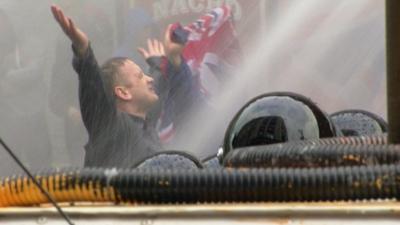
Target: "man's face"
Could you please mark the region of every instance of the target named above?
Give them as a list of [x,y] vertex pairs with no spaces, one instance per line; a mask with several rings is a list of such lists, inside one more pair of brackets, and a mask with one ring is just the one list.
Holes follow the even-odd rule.
[[158,100],[158,96],[155,91],[153,78],[149,77],[150,76],[144,74],[140,67],[130,60],[128,60],[119,68],[120,72],[120,78],[126,92],[130,93],[130,97],[129,101],[136,105],[137,107],[147,109],[153,106]]

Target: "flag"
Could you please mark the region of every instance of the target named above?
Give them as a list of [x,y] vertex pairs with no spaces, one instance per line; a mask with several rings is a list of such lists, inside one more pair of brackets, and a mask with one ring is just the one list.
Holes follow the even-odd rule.
[[[183,51],[183,57],[190,68],[193,78],[194,83],[193,88],[199,89],[199,93],[206,102],[210,101],[223,89],[223,85],[232,77],[232,67],[237,64],[240,60],[241,53],[237,36],[234,29],[231,8],[226,5],[216,8],[201,17],[194,22],[188,25],[183,27],[184,33],[180,24],[174,24],[172,28],[172,36],[177,42],[181,43],[185,42],[185,47]],[[163,143],[169,143],[175,137],[175,130],[174,121],[167,118],[173,118],[167,114],[175,112],[167,105],[159,122],[159,137]]]
[[231,76],[231,69],[233,65],[237,64],[240,60],[241,53],[237,36],[234,28],[231,7],[224,5],[221,7],[215,8],[208,13],[202,16],[194,22],[183,28],[189,32],[188,40],[184,49],[183,56],[191,69],[192,73],[195,77],[201,92],[206,98],[211,98],[220,91],[221,88]]

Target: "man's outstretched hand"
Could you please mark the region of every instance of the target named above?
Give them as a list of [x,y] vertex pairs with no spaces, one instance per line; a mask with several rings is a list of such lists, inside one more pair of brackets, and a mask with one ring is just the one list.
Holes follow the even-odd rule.
[[154,56],[167,56],[170,61],[174,66],[179,67],[182,61],[181,55],[184,49],[184,45],[182,44],[176,43],[171,40],[171,30],[172,26],[170,24],[166,30],[164,38],[164,44],[157,40],[153,40],[149,39],[147,41],[147,50],[141,47],[138,48],[138,50],[145,59],[147,59]]
[[69,17],[65,16],[63,12],[58,6],[52,5],[51,10],[55,19],[58,23],[66,35],[68,36],[75,48],[78,52],[78,54],[83,55],[87,50],[89,45],[89,41],[87,35],[79,29]]
[[147,39],[147,50],[141,47],[138,48],[138,50],[141,54],[146,60],[151,57],[158,57],[165,56],[165,52],[163,44],[157,40],[155,40]]

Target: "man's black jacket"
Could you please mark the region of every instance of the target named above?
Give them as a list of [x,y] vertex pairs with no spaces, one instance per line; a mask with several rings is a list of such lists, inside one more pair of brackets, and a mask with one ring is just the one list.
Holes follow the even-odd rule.
[[[163,149],[162,148],[155,127],[154,120],[146,121],[142,119],[120,111],[116,107],[115,101],[106,90],[101,74],[101,70],[97,63],[90,46],[86,53],[82,56],[77,55],[74,49],[74,54],[73,66],[79,77],[79,95],[82,118],[89,135],[89,141],[85,147],[86,151],[84,167],[115,167],[126,168],[135,165],[143,159]],[[156,88],[161,99],[165,99],[164,95],[172,88],[168,86],[170,82],[166,79],[167,75],[163,75],[161,70],[162,58],[152,58],[148,61],[151,67],[151,75],[155,80]],[[175,70],[173,76],[191,76],[191,75],[186,63],[182,63],[182,69]],[[190,90],[190,83],[185,91]],[[184,90],[180,95],[185,95]]]

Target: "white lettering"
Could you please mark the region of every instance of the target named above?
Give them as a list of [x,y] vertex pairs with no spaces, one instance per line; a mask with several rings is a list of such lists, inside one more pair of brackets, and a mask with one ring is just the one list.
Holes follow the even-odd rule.
[[153,5],[153,12],[154,18],[155,20],[159,20],[163,18],[167,18],[169,15],[169,11],[170,1],[172,0],[159,0],[161,1],[154,2]]
[[[159,0],[153,2],[152,7],[153,5],[153,14],[156,21],[167,18],[171,16],[175,16],[192,12],[195,13],[201,13],[206,11],[210,11],[215,8],[220,7],[225,3],[227,5],[231,7],[234,20],[239,20],[242,18],[243,14],[242,8],[238,0]],[[131,3],[135,1],[131,1]]]
[[199,2],[196,6],[196,0],[188,0],[188,5],[191,10],[196,13],[198,13],[202,12],[205,8],[204,4],[201,2],[204,2],[204,0],[200,0],[197,2]]
[[170,14],[173,16],[181,14],[189,13],[189,10],[187,4],[187,0],[175,0],[173,3]]

